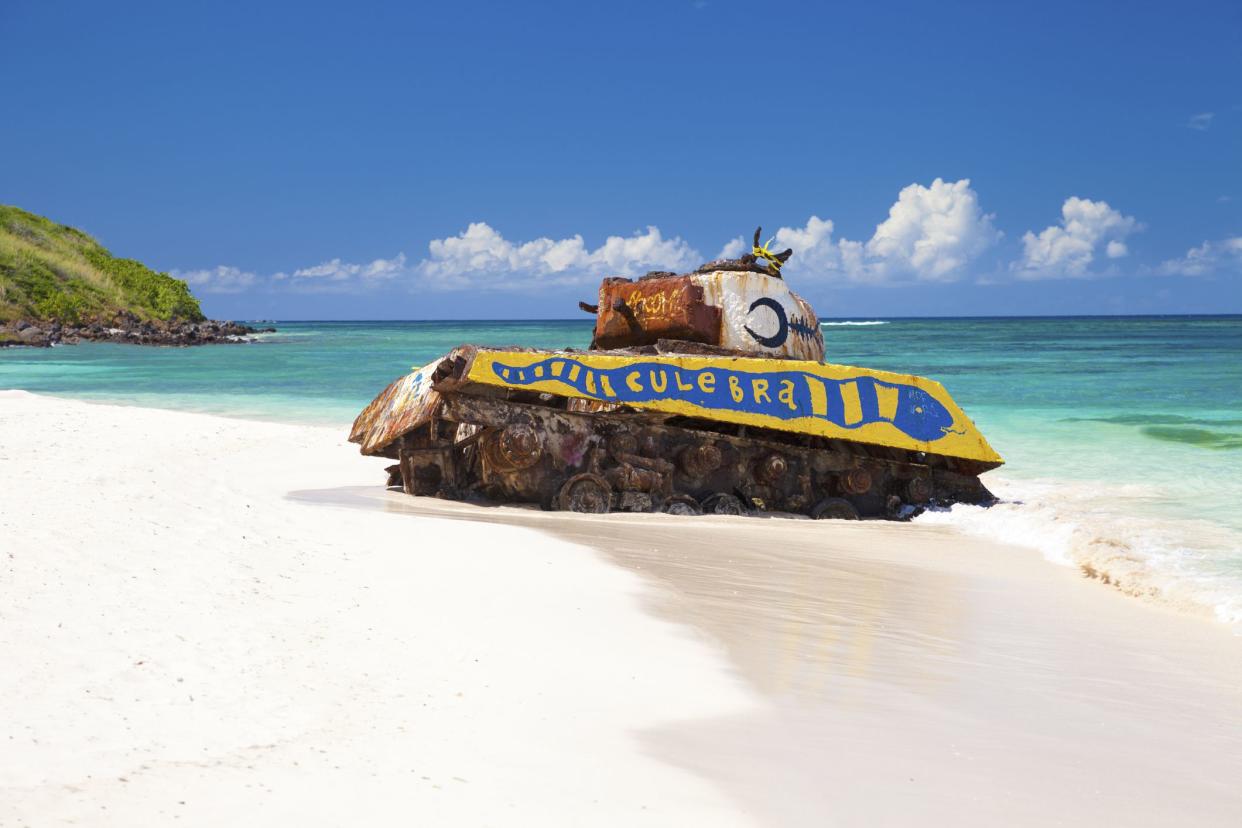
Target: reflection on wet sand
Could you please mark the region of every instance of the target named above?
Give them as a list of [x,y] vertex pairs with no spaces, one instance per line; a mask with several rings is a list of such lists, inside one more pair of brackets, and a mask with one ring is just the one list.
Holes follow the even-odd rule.
[[[825,536],[845,531],[852,535],[861,527],[803,520],[717,517],[689,518],[660,515],[580,516],[511,506],[485,507],[363,488],[293,493],[292,498],[453,519],[499,522],[535,528],[595,549],[616,563],[643,576],[653,587],[652,611],[671,621],[694,626],[725,650],[742,677],[762,693],[829,700],[836,704],[850,704],[855,681],[885,681],[922,693],[954,678],[946,667],[959,655],[962,607],[945,598],[945,575],[888,562],[880,574],[875,563],[822,554]],[[909,649],[918,649],[924,658],[910,660]],[[916,527],[904,527],[915,537],[927,533]]]

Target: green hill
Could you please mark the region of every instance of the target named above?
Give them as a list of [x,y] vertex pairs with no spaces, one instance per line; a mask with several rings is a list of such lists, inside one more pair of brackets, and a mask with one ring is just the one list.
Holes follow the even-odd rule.
[[14,207],[0,205],[0,325],[21,321],[59,323],[65,325],[107,324],[121,316],[151,323],[199,323],[206,319],[185,282],[155,271],[135,260],[116,257],[86,233]]

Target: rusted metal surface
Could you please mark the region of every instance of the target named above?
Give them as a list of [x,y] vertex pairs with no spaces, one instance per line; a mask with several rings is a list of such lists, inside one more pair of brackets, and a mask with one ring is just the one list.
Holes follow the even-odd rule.
[[401,453],[404,465],[407,453],[455,465],[435,474],[424,473],[421,479],[459,480],[457,489],[446,485],[430,493],[459,498],[474,496],[541,503],[563,509],[566,502],[596,510],[606,487],[611,509],[637,511],[662,508],[675,513],[686,513],[692,500],[700,511],[729,515],[757,509],[813,513],[818,508],[822,516],[841,517],[846,503],[856,516],[898,516],[903,509],[937,496],[943,500],[984,502],[990,497],[978,480],[945,468],[860,455],[842,447],[800,444],[778,439],[779,435],[741,436],[700,430],[623,412],[591,414],[458,392],[444,394],[442,417],[479,424],[489,436],[471,458],[464,452],[435,455],[423,448]]
[[624,279],[605,279],[600,286],[598,312],[595,330],[595,345],[600,348],[606,348],[653,344],[662,339],[678,339],[718,345],[720,326],[720,309],[704,302],[703,289],[685,275],[666,278],[645,279],[634,282]]

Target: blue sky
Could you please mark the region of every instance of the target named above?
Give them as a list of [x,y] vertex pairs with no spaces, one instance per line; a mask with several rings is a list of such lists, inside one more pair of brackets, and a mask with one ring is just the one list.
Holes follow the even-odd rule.
[[0,129],[0,199],[83,228],[114,250],[189,279],[210,315],[239,318],[569,318],[603,275],[682,267],[716,255],[759,223],[796,249],[787,277],[826,317],[1047,313],[1242,312],[1242,7],[1237,2],[872,4],[683,2],[607,4],[561,3],[109,4],[7,1],[0,5],[5,123]]

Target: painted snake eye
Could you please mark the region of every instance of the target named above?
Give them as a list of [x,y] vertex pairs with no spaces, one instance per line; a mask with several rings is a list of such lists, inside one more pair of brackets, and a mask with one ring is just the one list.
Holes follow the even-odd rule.
[[748,324],[742,327],[759,345],[770,348],[779,348],[787,341],[789,330],[789,321],[784,307],[775,299],[768,297],[761,297],[751,304],[748,311],[748,316],[761,306],[767,308],[774,314],[777,329],[771,336],[763,335],[754,330]]
[[919,414],[923,414],[924,410],[921,406],[916,406],[914,409],[915,413]]

